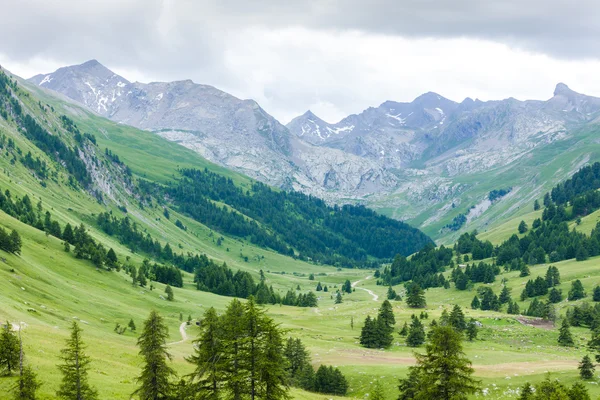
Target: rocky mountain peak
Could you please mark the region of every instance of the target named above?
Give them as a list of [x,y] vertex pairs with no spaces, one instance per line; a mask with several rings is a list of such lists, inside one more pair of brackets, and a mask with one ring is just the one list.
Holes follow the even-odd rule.
[[566,84],[562,83],[558,83],[554,91],[554,96],[558,96],[561,95],[566,96],[570,96],[577,93],[570,89]]

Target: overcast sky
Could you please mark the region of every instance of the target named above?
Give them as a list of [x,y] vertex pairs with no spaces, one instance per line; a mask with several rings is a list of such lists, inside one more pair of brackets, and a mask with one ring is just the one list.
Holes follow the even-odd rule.
[[95,59],[126,78],[143,82],[191,79],[196,82],[213,85],[238,97],[255,99],[270,113],[284,123],[310,109],[328,122],[336,122],[343,117],[389,100],[410,101],[424,92],[433,91],[458,102],[469,97],[485,100],[512,97],[520,99],[546,99],[551,97],[556,83],[563,82],[578,92],[600,96],[600,1],[592,0],[304,0],[291,1],[279,0],[20,0],[2,3],[3,18],[0,27],[0,65],[23,77],[50,72],[60,67]]

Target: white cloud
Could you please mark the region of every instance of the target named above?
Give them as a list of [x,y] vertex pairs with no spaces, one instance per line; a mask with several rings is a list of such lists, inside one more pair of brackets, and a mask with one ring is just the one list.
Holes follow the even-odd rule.
[[[0,26],[0,35],[6,39],[0,45],[0,63],[13,72],[25,77],[95,58],[129,80],[147,81],[191,79],[198,83],[210,84],[242,98],[251,98],[284,123],[309,109],[327,121],[335,122],[347,114],[356,113],[387,100],[410,101],[424,92],[433,91],[456,101],[469,97],[486,100],[513,97],[520,99],[548,99],[558,81],[566,82],[573,90],[600,97],[600,82],[596,77],[600,61],[578,56],[567,59],[563,50],[534,53],[520,49],[543,49],[555,39],[556,33],[544,35],[535,21],[558,21],[568,10],[548,6],[539,14],[537,6],[525,7],[511,0],[502,7],[493,6],[500,17],[474,18],[490,10],[483,2],[459,1],[450,11],[440,4],[427,12],[419,1],[388,2],[377,0],[379,5],[371,15],[357,2],[345,7],[337,0],[327,2],[309,1],[305,7],[293,1],[294,6],[267,0],[233,6],[233,0],[224,0],[228,6],[207,0],[197,2],[124,0],[82,5],[52,5],[36,0],[25,0],[6,12],[12,17]],[[562,37],[576,43],[579,39],[577,27],[566,17],[562,23]],[[584,27],[587,37],[593,38],[597,26],[582,16],[580,26]],[[417,22],[431,19],[437,23],[424,30]],[[402,13],[413,11],[413,22]],[[531,38],[545,37],[534,45]],[[473,10],[473,15],[466,14],[462,7]]]

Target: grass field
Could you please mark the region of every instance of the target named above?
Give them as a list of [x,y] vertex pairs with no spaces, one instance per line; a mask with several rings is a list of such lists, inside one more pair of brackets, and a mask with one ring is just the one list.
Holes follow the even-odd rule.
[[[93,362],[89,379],[99,388],[102,398],[126,399],[135,387],[134,378],[139,371],[140,361],[136,354],[135,333],[117,334],[113,332],[115,322],[126,324],[132,317],[139,328],[150,309],[157,309],[166,319],[170,329],[174,367],[182,375],[192,370],[183,358],[191,352],[191,341],[197,332],[195,326],[186,327],[188,340],[181,342],[179,314],[198,318],[209,305],[222,311],[230,299],[194,290],[190,275],[186,275],[184,288],[175,290],[175,302],[160,300],[165,286],[156,283],[154,291],[131,286],[130,280],[124,273],[97,271],[90,263],[77,260],[69,253],[65,253],[60,242],[3,214],[0,219],[5,228],[18,228],[23,234],[24,249],[20,257],[1,253],[5,261],[0,263],[0,319],[21,323],[27,358],[45,384],[40,390],[40,399],[52,399],[60,378],[56,367],[59,350],[68,334],[68,327],[73,320],[80,320]],[[358,283],[356,292],[344,297],[344,302],[337,306],[329,296],[321,297],[318,308],[311,309],[280,306],[268,306],[268,314],[289,331],[290,336],[301,337],[310,350],[315,365],[323,363],[338,366],[347,376],[351,385],[350,397],[362,398],[368,394],[376,380],[384,381],[389,399],[397,397],[396,382],[414,361],[411,348],[406,347],[398,335],[389,351],[362,349],[357,342],[363,320],[368,314],[375,315],[387,289],[376,284],[371,271],[342,270],[299,263],[286,265],[274,257],[272,266],[291,273],[267,275],[269,282],[282,289],[300,284],[303,289],[315,286],[317,280],[338,286],[347,279]],[[511,316],[500,313],[468,310],[474,291],[459,291],[452,289],[429,289],[427,295],[429,319],[438,318],[443,308],[458,304],[464,306],[468,317],[473,316],[483,323],[478,340],[464,345],[489,398],[514,398],[514,390],[527,380],[541,380],[547,371],[566,382],[577,379],[577,363],[586,352],[585,344],[590,332],[582,328],[572,329],[578,346],[567,349],[557,346],[558,329],[550,330],[522,325]],[[563,293],[567,293],[572,279],[581,279],[588,294],[595,285],[600,284],[597,258],[582,262],[568,261],[555,264],[561,272]],[[502,274],[491,286],[497,294],[501,290],[501,278],[507,278],[513,297],[517,298],[527,279],[545,274],[546,265],[531,267],[532,277],[519,278],[517,272]],[[415,311],[407,308],[404,302],[393,302],[398,327]],[[310,281],[305,277],[290,275],[293,270],[327,274]],[[0,378],[0,393],[6,393],[15,378]],[[293,390],[294,397],[308,399],[329,397]],[[258,266],[232,259],[232,265],[253,269]],[[590,392],[600,395],[597,385],[589,384]],[[563,302],[557,307],[562,314],[569,303]],[[528,302],[519,302],[521,309],[526,308]]]

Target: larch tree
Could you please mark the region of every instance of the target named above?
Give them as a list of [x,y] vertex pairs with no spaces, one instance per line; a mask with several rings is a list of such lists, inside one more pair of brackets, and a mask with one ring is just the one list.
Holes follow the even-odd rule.
[[560,327],[558,341],[559,345],[568,347],[569,346],[573,346],[574,342],[569,328],[570,327],[569,323],[566,318],[564,318]]
[[223,335],[221,322],[214,308],[212,307],[205,312],[201,327],[201,331],[197,340],[194,341],[194,354],[185,360],[195,365],[195,369],[191,376],[194,390],[198,395],[198,397],[204,400],[218,400],[220,396],[221,388],[224,378],[224,364],[226,360],[223,353],[223,343],[222,339]]
[[33,371],[31,367],[24,365],[24,358],[23,345],[20,330],[19,333],[19,376],[16,384],[13,390],[14,393],[13,400],[36,400],[36,394],[37,390],[41,385],[37,379],[37,375]]
[[[441,325],[435,328],[430,341],[426,346],[426,354],[414,353],[418,364],[412,368],[408,377],[400,381],[401,394],[400,399],[407,398],[412,398],[416,400],[436,399],[443,400],[466,400],[469,395],[476,393],[479,389],[479,382],[472,377],[474,371],[463,350],[461,335],[453,327]],[[407,392],[411,393],[412,397],[406,397]]]
[[67,339],[65,348],[61,350],[61,355],[62,363],[58,367],[63,376],[61,384],[57,392],[57,396],[62,399],[69,400],[93,400],[98,399],[97,391],[88,382],[88,371],[91,360],[85,353],[85,347],[82,338],[82,330],[75,320],[71,327],[71,334],[69,339]]
[[8,320],[2,328],[2,331],[0,335],[0,369],[4,374],[9,375],[18,368],[19,360],[19,341],[18,339],[12,330],[12,325]]
[[224,372],[225,386],[228,399],[235,400],[241,400],[248,391],[248,383],[243,372],[244,363],[243,360],[243,348],[245,344],[245,329],[244,325],[245,313],[244,305],[238,299],[234,299],[229,304],[223,317],[223,336],[225,356],[228,361]]
[[593,363],[588,355],[585,355],[580,363],[578,367],[580,376],[582,379],[587,380],[592,379],[594,376],[595,368]]
[[172,357],[167,351],[166,341],[168,337],[168,329],[161,316],[155,311],[151,311],[150,315],[144,323],[142,333],[138,339],[137,344],[140,349],[139,354],[143,357],[144,363],[140,376],[136,378],[139,386],[133,394],[138,396],[142,400],[167,400],[171,398],[172,390],[173,386],[170,379],[175,376],[175,372],[167,363]]

